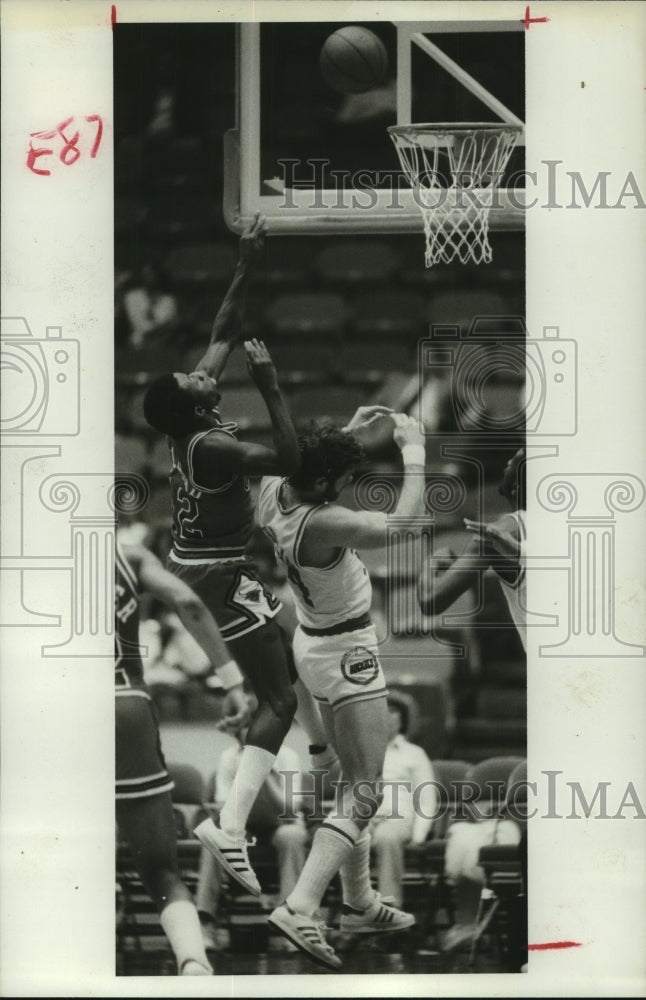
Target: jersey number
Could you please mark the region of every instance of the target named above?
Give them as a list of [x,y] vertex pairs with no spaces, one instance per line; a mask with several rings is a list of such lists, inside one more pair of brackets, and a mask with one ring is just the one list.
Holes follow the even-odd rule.
[[194,522],[199,518],[199,511],[196,498],[189,493],[182,487],[178,487],[176,493],[176,500],[177,504],[175,512],[176,520],[179,527],[179,533],[181,538],[199,537],[203,537],[203,531],[199,528],[195,527]]
[[288,560],[283,549],[278,543],[275,534],[271,529],[266,527],[264,530],[269,536],[274,546],[276,555],[285,566],[289,581],[297,588],[301,595],[303,600],[309,607],[314,608],[315,606],[308,589],[304,583],[297,567]]

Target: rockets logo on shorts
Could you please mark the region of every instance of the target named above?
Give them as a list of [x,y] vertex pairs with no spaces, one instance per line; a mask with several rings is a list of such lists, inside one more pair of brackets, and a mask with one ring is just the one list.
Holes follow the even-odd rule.
[[344,676],[351,683],[363,686],[370,684],[377,676],[379,669],[378,661],[374,653],[364,646],[356,646],[344,654],[341,661],[341,669]]

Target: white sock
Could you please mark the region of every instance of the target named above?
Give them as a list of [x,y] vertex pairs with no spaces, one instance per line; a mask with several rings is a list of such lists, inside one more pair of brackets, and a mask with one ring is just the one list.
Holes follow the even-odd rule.
[[176,958],[179,973],[185,963],[192,960],[213,971],[205,952],[201,928],[196,907],[193,903],[187,900],[178,900],[168,904],[161,912],[160,921],[163,929],[170,943]]
[[340,872],[343,890],[343,902],[355,909],[364,910],[374,902],[375,894],[371,884],[370,875],[370,847],[371,839],[368,831],[364,830],[356,841],[353,849],[341,867]]
[[320,905],[326,889],[330,882],[354,847],[355,841],[359,835],[359,830],[351,819],[326,820],[315,834],[310,852],[296,886],[286,901],[290,907],[298,913],[312,916]]
[[256,746],[246,745],[241,752],[239,764],[234,781],[220,815],[220,827],[227,835],[238,837],[244,836],[246,824],[252,807],[276,759],[276,755]]

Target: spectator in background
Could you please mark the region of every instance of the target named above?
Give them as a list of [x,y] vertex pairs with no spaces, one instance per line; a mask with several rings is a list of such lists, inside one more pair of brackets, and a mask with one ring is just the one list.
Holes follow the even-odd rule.
[[484,870],[479,863],[479,854],[481,847],[494,844],[505,845],[518,845],[521,840],[521,828],[515,819],[496,817],[454,823],[449,827],[444,864],[446,882],[452,887],[455,920],[453,925],[444,933],[441,944],[442,952],[451,952],[471,944],[484,930],[488,921],[485,917],[479,926],[477,920],[481,895],[485,882]]
[[[379,892],[385,897],[392,897],[401,908],[405,846],[421,846],[428,837],[438,805],[437,788],[433,785],[425,784],[435,780],[432,764],[424,750],[406,739],[409,723],[409,710],[404,700],[391,695],[388,699],[388,745],[386,750],[383,774],[385,785],[384,799],[370,826],[370,831],[375,858]],[[405,781],[409,784],[391,792],[387,782]],[[424,787],[414,799],[415,790]],[[419,797],[419,809],[413,807]]]
[[[271,845],[276,851],[280,877],[280,900],[284,899],[293,889],[305,862],[310,836],[301,815],[294,821],[281,819],[281,814],[299,812],[298,799],[286,802],[286,787],[280,771],[295,771],[292,790],[299,794],[302,766],[298,754],[284,743],[279,750],[273,765],[253,805],[246,827],[261,845]],[[203,928],[203,934],[206,946],[220,949],[226,945],[226,935],[218,932],[218,909],[222,890],[223,870],[210,852],[203,848],[201,852],[196,902]],[[235,780],[241,754],[246,737],[246,728],[235,733],[236,739],[221,755],[216,772],[215,804],[218,809],[224,804]],[[251,715],[257,709],[257,700],[253,694],[247,694]]]
[[171,293],[169,280],[160,267],[151,263],[143,265],[131,288],[123,294],[123,308],[129,329],[129,344],[137,348],[152,345],[157,346],[165,341],[168,334],[175,332],[178,322],[178,309],[176,297]]

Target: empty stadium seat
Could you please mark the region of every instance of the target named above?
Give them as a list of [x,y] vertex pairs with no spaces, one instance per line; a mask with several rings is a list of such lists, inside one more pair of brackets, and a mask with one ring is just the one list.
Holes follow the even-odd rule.
[[151,198],[149,202],[149,211],[146,222],[146,228],[150,236],[172,242],[180,240],[194,240],[200,236],[207,237],[211,234],[214,211],[211,198],[207,195],[194,194],[193,191],[178,187],[165,192],[163,195]]
[[306,287],[311,281],[309,270],[311,255],[311,248],[308,253],[308,243],[302,238],[285,237],[285,238],[276,237],[266,241],[263,258],[254,272],[253,284],[262,287],[266,287],[275,291],[281,287],[290,286]]
[[401,338],[412,338],[425,332],[423,321],[424,313],[424,299],[415,293],[393,291],[375,291],[354,296],[351,305],[352,318],[351,327],[356,336],[363,337],[382,336],[387,334]]
[[320,376],[323,380],[338,369],[341,363],[339,348],[335,338],[324,336],[318,339],[304,336],[277,339],[272,335],[266,342],[280,379],[286,374],[288,381],[292,372],[307,373],[311,376]]
[[515,756],[500,756],[486,759],[472,766],[464,777],[475,785],[473,800],[477,804],[479,813],[487,813],[494,814],[504,804],[508,782],[511,774],[517,766],[523,762],[523,758]]
[[399,258],[390,243],[383,241],[344,239],[328,243],[316,256],[313,267],[321,281],[335,285],[369,283],[377,285],[389,281],[396,272],[399,265]]
[[169,274],[176,282],[186,285],[204,283],[218,284],[232,281],[237,259],[237,252],[234,246],[230,245],[207,243],[192,243],[175,248],[169,253],[165,260],[165,266]]
[[354,414],[358,406],[365,402],[354,386],[312,386],[306,389],[295,392],[290,398],[290,410],[295,423],[301,424],[313,419],[328,419],[336,424],[345,425]]
[[471,289],[457,285],[428,296],[424,312],[427,323],[436,324],[460,325],[465,336],[469,326],[475,318],[506,317],[512,312],[510,301],[498,292],[475,288]]
[[318,292],[296,293],[279,297],[271,303],[266,312],[267,322],[277,335],[293,336],[300,335],[311,337],[319,335],[341,335],[346,321],[346,307],[342,297],[332,293]]
[[369,370],[385,372],[400,368],[407,371],[410,366],[410,353],[408,344],[402,344],[400,338],[389,333],[385,335],[376,334],[367,341],[365,337],[359,338],[347,338],[342,345],[342,366],[344,371],[364,371]]
[[180,366],[182,357],[181,351],[173,346],[155,345],[145,345],[139,348],[125,347],[117,352],[115,358],[115,365],[117,376],[149,376],[161,373],[182,370]]

